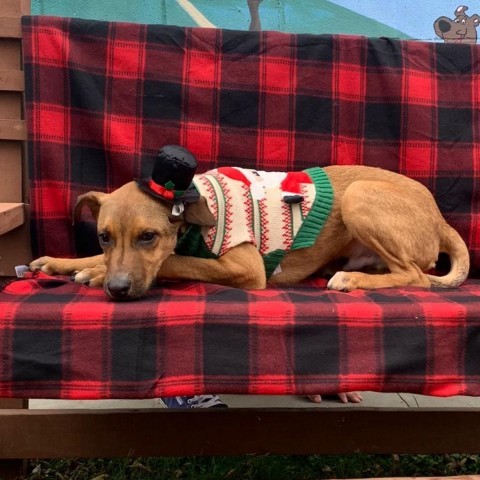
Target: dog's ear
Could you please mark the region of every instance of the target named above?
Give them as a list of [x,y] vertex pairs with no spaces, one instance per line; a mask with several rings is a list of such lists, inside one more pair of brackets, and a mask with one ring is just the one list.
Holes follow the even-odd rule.
[[215,226],[217,221],[209,209],[205,197],[201,197],[197,202],[191,203],[186,205],[183,215],[184,220],[188,223],[203,226]]
[[108,194],[100,192],[92,191],[87,193],[86,193],[79,196],[76,203],[73,216],[74,220],[74,224],[80,222],[81,213],[83,206],[87,205],[96,221],[97,221],[101,203],[102,198]]

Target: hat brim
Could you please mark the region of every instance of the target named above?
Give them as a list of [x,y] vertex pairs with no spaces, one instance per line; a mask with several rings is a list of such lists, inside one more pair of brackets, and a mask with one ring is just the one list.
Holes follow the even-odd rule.
[[135,181],[137,185],[141,190],[150,195],[160,200],[169,204],[186,203],[195,203],[200,199],[200,195],[194,184],[192,182],[185,192],[184,195],[169,199],[159,194],[150,188],[150,178],[146,179],[136,179]]

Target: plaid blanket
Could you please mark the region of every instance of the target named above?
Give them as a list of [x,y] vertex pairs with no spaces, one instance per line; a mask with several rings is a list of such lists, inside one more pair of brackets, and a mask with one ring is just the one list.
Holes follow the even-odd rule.
[[8,284],[0,295],[0,312],[4,312],[0,333],[0,397],[93,398],[149,398],[157,396],[202,393],[296,394],[331,393],[358,389],[365,390],[422,393],[442,396],[459,394],[480,395],[480,280],[471,280],[460,289],[446,290],[410,288],[401,290],[391,289],[371,292],[357,291],[350,294],[325,290],[325,282],[317,280],[283,290],[246,291],[214,285],[187,282],[167,285],[152,292],[142,301],[122,303],[107,301],[102,291],[78,285],[65,278],[45,277],[19,281]]
[[[48,17],[27,17],[23,20],[28,119],[32,214],[35,255],[75,256],[76,250],[70,215],[77,196],[88,190],[110,191],[138,176],[149,176],[155,152],[164,144],[180,144],[191,150],[200,161],[200,172],[219,166],[238,166],[263,170],[294,171],[316,166],[359,163],[398,171],[424,183],[434,194],[448,222],[460,232],[471,252],[474,269],[480,268],[480,165],[480,47],[343,36],[292,35],[274,32],[244,32],[151,25],[112,23]],[[98,244],[93,237],[87,244]]]
[[[76,255],[80,247],[71,226],[71,211],[77,195],[88,190],[112,190],[136,176],[147,176],[159,146],[173,143],[185,145],[198,156],[202,171],[223,165],[289,171],[330,164],[368,164],[402,172],[430,187],[449,222],[458,229],[470,248],[474,269],[480,264],[479,211],[479,47],[339,36],[292,35],[272,32],[242,32],[100,22],[64,18],[30,17],[23,18],[33,234],[35,254]],[[40,277],[0,285],[0,397],[86,398],[138,398],[199,393],[324,394],[352,390],[397,391],[445,395],[480,395],[480,281],[473,279],[456,290],[392,289],[346,293],[325,291],[325,281],[316,279],[291,288],[248,291],[192,282],[167,283],[136,303],[111,303],[100,290],[77,285],[65,278]],[[82,231],[78,236],[96,245],[96,239]]]

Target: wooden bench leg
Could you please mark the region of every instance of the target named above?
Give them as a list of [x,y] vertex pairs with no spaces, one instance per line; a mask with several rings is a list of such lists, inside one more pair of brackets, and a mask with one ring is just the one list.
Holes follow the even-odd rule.
[[5,480],[14,480],[25,476],[28,462],[25,460],[0,460],[0,479]]
[[[25,475],[26,471],[27,464],[27,460],[17,459],[13,459],[11,460],[8,459],[4,460],[0,460],[0,479],[5,480],[9,480],[17,478],[21,476]],[[28,409],[28,400],[24,399],[0,399],[0,409]]]

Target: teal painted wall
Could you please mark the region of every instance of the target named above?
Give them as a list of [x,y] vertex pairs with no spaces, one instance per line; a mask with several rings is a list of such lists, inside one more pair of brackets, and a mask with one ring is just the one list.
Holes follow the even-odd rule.
[[[435,33],[433,26],[436,19],[443,16],[455,19],[454,13],[459,5],[460,0],[436,0],[419,5],[417,0],[263,0],[259,7],[262,29],[301,33],[339,33],[365,35],[374,37],[385,36],[396,38],[409,38],[434,41],[443,41]],[[221,28],[245,30],[249,28],[250,16],[246,0],[74,0],[31,0],[33,14],[68,16],[103,20],[171,24],[186,26],[199,26],[198,16],[192,15],[184,5],[189,4],[211,25]],[[471,15],[477,13],[473,4],[467,14]]]
[[[264,0],[260,6],[260,13],[263,29],[303,33],[339,33],[366,34],[370,36],[378,36],[385,35],[406,38],[405,34],[396,29],[348,9],[325,0]],[[78,0],[74,1],[60,0],[31,0],[33,14],[66,16],[117,21],[172,24],[186,26],[197,26],[196,22],[176,0]],[[192,0],[190,1],[211,23],[220,28],[238,29],[245,30],[249,28],[250,16],[246,0]]]

